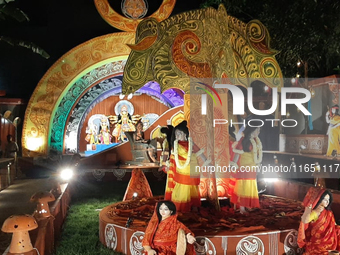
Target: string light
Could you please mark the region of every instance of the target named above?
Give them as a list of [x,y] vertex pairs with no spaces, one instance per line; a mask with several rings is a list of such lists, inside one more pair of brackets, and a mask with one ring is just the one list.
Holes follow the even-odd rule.
[[311,94],[311,97],[314,98],[315,96],[315,91],[312,87],[310,90]]

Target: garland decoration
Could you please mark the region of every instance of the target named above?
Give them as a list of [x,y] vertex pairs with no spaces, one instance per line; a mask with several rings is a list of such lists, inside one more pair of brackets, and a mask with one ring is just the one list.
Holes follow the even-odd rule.
[[254,161],[257,165],[258,164],[262,162],[263,151],[262,153],[262,144],[259,138],[257,137],[253,137],[255,138],[250,138],[250,142],[251,142],[253,149]]

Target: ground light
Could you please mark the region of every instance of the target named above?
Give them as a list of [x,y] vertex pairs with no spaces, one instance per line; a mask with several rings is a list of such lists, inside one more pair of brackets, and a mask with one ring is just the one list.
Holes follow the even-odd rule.
[[73,170],[69,168],[66,168],[60,171],[60,173],[59,177],[60,177],[62,181],[67,181],[71,180],[74,174]]

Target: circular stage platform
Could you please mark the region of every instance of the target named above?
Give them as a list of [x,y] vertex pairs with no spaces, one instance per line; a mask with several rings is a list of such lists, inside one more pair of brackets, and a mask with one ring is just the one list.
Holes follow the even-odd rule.
[[[187,213],[183,214],[179,213],[178,219],[194,232],[198,243],[204,247],[204,251],[200,250],[195,254],[224,255],[226,254],[231,255],[235,254],[240,255],[261,255],[268,254],[272,255],[293,254],[301,253],[297,246],[297,231],[303,210],[301,203],[296,201],[272,196],[262,195],[260,198],[261,209],[257,209],[251,212],[247,215],[243,215],[230,208],[227,200],[220,200],[221,207],[221,211],[216,211],[210,208],[207,203],[202,201],[202,206],[198,213]],[[162,196],[138,200],[133,200],[116,203],[106,207],[101,211],[99,220],[100,240],[104,245],[111,249],[122,252],[129,255],[141,255],[143,250],[142,243],[145,229],[154,211],[154,207],[158,200],[162,200]]]

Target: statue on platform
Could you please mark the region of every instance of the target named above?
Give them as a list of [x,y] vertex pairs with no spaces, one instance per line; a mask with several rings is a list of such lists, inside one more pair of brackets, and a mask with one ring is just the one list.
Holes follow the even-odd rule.
[[200,206],[201,205],[200,198],[199,188],[198,186],[200,182],[200,173],[190,173],[190,165],[193,164],[198,165],[196,155],[193,149],[194,143],[189,135],[189,131],[187,127],[187,121],[183,121],[175,127],[172,133],[171,144],[173,150],[170,157],[168,172],[168,176],[174,175],[172,181],[169,177],[165,193],[165,199],[171,199],[175,204],[179,212],[188,212]]
[[247,213],[246,208],[253,208],[260,207],[259,201],[257,184],[256,177],[256,168],[262,161],[263,152],[262,151],[262,144],[258,136],[260,131],[259,127],[246,126],[245,130],[243,132],[243,136],[238,143],[234,149],[234,153],[233,164],[238,164],[235,166],[239,169],[241,167],[250,171],[237,172],[234,174],[235,185],[231,191],[230,197],[230,201],[235,205],[240,207],[240,213]]
[[301,221],[298,233],[298,246],[304,249],[304,254],[315,255],[328,255],[330,250],[340,250],[340,226],[336,225],[333,213],[330,208],[332,201],[332,195],[330,191],[313,187],[311,187],[304,198],[303,204],[305,207],[305,211],[301,218]]
[[139,115],[132,115],[134,110],[133,106],[130,101],[123,100],[121,101],[120,101],[116,104],[115,109],[116,116],[111,115],[109,116],[108,117],[110,121],[111,125],[115,125],[115,127],[112,133],[113,136],[116,137],[116,142],[123,142],[128,140],[125,134],[125,132],[133,132],[136,130],[134,124],[142,117]]
[[337,105],[333,105],[326,113],[326,122],[330,124],[329,125],[327,133],[328,137],[328,147],[326,156],[331,156],[336,157],[340,152],[340,145],[339,141],[340,137],[340,116],[338,112],[339,108],[339,106]]
[[162,152],[160,158],[160,164],[161,170],[165,171],[166,165],[166,161],[167,163],[170,159],[171,149],[172,151],[171,142],[171,138],[173,130],[174,127],[171,125],[167,125],[167,127],[161,127],[160,132],[165,135],[165,138],[158,140],[161,141],[161,146]]
[[136,131],[133,132],[131,131],[124,132],[130,142],[132,155],[133,158],[132,161],[128,161],[125,163],[136,165],[143,165],[156,166],[158,165],[157,158],[157,143],[156,139],[150,139],[152,140],[144,139],[143,124],[140,119],[136,125]]
[[98,136],[97,138],[98,133],[97,126],[95,124],[91,124],[87,127],[86,131],[87,135],[86,135],[85,139],[88,143],[92,145],[93,144],[98,144]]
[[[164,200],[166,201],[159,201],[156,206],[154,213],[146,229],[144,237],[142,243],[146,255],[155,255],[180,254],[184,255],[185,254],[190,255],[195,254],[194,246],[192,245],[196,240],[192,233],[184,224],[177,220],[176,207],[174,203],[170,201]],[[184,231],[185,237],[185,243],[183,243],[177,238],[181,236],[181,231]]]
[[105,145],[111,144],[111,139],[112,137],[110,133],[109,127],[109,123],[108,119],[105,117],[101,118],[100,128],[99,135],[99,139],[101,144],[107,144]]
[[134,134],[134,141],[137,142],[147,142],[144,138],[143,125],[142,120],[141,122],[141,118],[137,123],[135,127],[136,130]]

